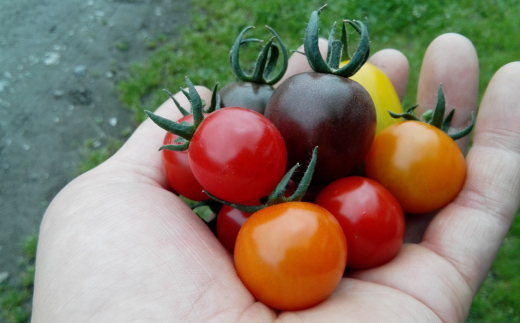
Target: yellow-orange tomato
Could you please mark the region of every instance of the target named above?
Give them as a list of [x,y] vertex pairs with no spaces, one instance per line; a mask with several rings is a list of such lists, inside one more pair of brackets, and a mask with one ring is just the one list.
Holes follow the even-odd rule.
[[314,204],[303,202],[290,202],[267,207],[253,214],[243,225],[237,237],[234,254],[237,273],[246,287],[257,300],[273,308],[281,310],[301,310],[322,302],[334,290],[341,279],[346,265],[347,255],[346,239],[339,223],[326,209]]
[[415,121],[404,121],[385,129],[377,135],[365,161],[366,176],[375,180],[387,188],[396,198],[406,213],[424,213],[436,210],[445,206],[454,199],[461,189],[464,183],[466,174],[466,166],[464,157],[457,145],[448,135],[439,129],[426,123]]
[[[398,122],[400,120],[392,118],[388,112],[403,113],[403,110],[398,96],[389,78],[377,67],[367,62],[361,68],[358,72],[350,78],[363,86],[370,95],[374,103],[376,109],[377,123],[376,133],[379,133],[383,129]],[[341,67],[349,62],[345,61],[341,63]]]

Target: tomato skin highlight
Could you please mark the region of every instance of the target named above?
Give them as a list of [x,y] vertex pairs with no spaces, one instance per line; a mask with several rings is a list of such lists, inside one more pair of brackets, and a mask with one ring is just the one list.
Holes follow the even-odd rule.
[[270,194],[284,175],[286,166],[287,158],[286,146],[280,133],[272,123],[261,114],[244,108],[234,107],[230,107],[217,110],[206,117],[200,124],[191,141],[189,149],[189,162],[195,177],[205,190],[217,197],[228,202],[241,203],[259,199]]
[[315,305],[327,298],[341,280],[347,260],[347,248],[345,236],[337,220],[325,209],[314,204],[303,202],[290,202],[267,207],[253,214],[243,225],[238,235],[235,247],[235,267],[241,280],[255,298],[270,307],[281,310],[301,310]]
[[437,210],[445,206],[454,199],[461,189],[464,183],[466,174],[466,166],[464,157],[457,145],[448,135],[437,128],[426,123],[415,121],[404,121],[387,128],[377,135],[365,162],[365,170],[368,177],[377,181],[387,188],[397,199],[405,212],[412,213],[425,213]]
[[399,251],[403,241],[405,230],[405,221],[403,212],[398,202],[392,194],[380,184],[370,179],[357,176],[352,176],[337,180],[326,186],[317,197],[315,203],[325,208],[334,215],[342,227],[347,240],[348,250],[347,268],[366,269],[383,265],[395,257]]
[[319,147],[319,156],[313,178],[312,184],[327,184],[337,179],[347,176],[354,168],[362,163],[369,150],[375,135],[376,123],[376,115],[374,106],[369,94],[360,84],[349,79],[333,75],[310,72],[305,72],[289,77],[274,92],[266,108],[265,114],[276,126],[284,138],[288,151],[288,166],[292,167],[297,163],[305,165],[309,159],[310,152],[317,146]]
[[[195,201],[201,201],[209,198],[204,192],[203,194],[203,189],[194,176],[189,165],[188,151],[174,151],[163,149],[162,151],[162,161],[164,173],[171,188],[178,194]],[[174,140],[178,138],[178,136],[171,133],[167,132],[164,138],[163,145],[170,145],[174,144]],[[178,122],[186,122],[193,123],[193,115],[187,115],[178,120]]]
[[[376,134],[388,126],[398,123],[399,119],[392,118],[388,112],[391,111],[399,114],[404,113],[398,96],[389,78],[377,67],[367,62],[353,76],[349,77],[363,86],[371,96],[376,110],[377,122]],[[344,61],[340,66],[346,65],[349,61]]]

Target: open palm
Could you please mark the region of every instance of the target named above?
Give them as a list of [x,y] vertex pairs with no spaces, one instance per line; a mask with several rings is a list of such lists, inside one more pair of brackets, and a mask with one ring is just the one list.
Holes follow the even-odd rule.
[[[485,278],[513,219],[520,201],[520,105],[520,63],[511,63],[499,70],[491,81],[480,106],[472,148],[467,155],[467,178],[463,190],[453,202],[435,215],[416,215],[407,219],[407,240],[396,258],[386,265],[370,270],[349,272],[329,298],[318,306],[300,312],[277,312],[254,300],[236,275],[232,255],[225,250],[206,226],[183,202],[167,189],[158,149],[165,132],[147,119],[117,154],[102,165],[76,179],[60,192],[48,208],[41,227],[38,254],[32,322],[252,322],[276,321],[325,322],[464,322],[474,296]],[[443,83],[448,109],[457,108],[452,127],[462,127],[469,121],[469,111],[476,109],[478,85],[478,61],[472,44],[460,35],[447,34],[435,39],[426,53],[421,72],[417,100],[423,110],[435,106],[438,83]],[[370,61],[387,73],[402,99],[405,91],[408,77],[408,63],[402,54],[394,50],[385,50],[375,54]],[[295,55],[290,62],[289,75],[309,68],[303,57]],[[179,115],[169,102],[156,112],[173,120]],[[209,102],[209,89],[198,88],[200,95]],[[468,141],[463,139],[458,144],[465,151]]]

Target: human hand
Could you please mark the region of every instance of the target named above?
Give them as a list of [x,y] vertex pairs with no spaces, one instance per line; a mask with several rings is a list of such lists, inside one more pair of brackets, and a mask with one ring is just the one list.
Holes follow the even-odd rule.
[[[405,243],[396,258],[386,265],[370,270],[349,272],[329,298],[317,306],[300,312],[277,312],[254,300],[235,273],[232,255],[225,250],[206,226],[180,199],[167,190],[158,149],[165,132],[147,119],[122,148],[105,163],[72,181],[51,203],[42,222],[38,251],[32,322],[188,322],[192,321],[261,322],[279,319],[287,321],[396,322],[465,322],[473,298],[486,276],[518,208],[520,197],[520,131],[516,125],[520,119],[520,92],[520,63],[511,63],[500,69],[492,79],[480,106],[472,147],[467,156],[467,178],[463,189],[455,200],[433,217],[414,216],[406,225],[411,237],[423,240],[417,244]],[[469,112],[477,107],[478,65],[475,50],[468,40],[453,33],[436,38],[427,51],[421,72],[417,98],[420,108],[427,109],[435,104],[438,84],[443,82],[448,110],[458,108],[451,126],[464,127],[469,119]],[[408,78],[408,63],[402,54],[392,49],[374,54],[370,61],[387,73],[402,99]],[[290,74],[306,69],[306,62],[297,53],[291,60]],[[169,102],[156,111],[172,120],[181,116]],[[209,102],[210,92],[204,88],[198,88],[202,98]],[[181,94],[177,98],[186,107],[188,103]],[[460,147],[464,150],[468,143],[459,140]]]

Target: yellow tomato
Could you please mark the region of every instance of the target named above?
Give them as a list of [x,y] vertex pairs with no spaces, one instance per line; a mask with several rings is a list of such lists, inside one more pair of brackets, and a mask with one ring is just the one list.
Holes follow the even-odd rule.
[[[376,133],[378,133],[385,128],[402,120],[400,119],[395,119],[390,116],[388,112],[403,113],[403,110],[398,96],[389,78],[377,67],[367,62],[361,68],[351,79],[361,84],[367,91],[370,95],[374,103],[376,109],[377,123]],[[345,61],[341,63],[341,66],[346,65],[349,61]]]

